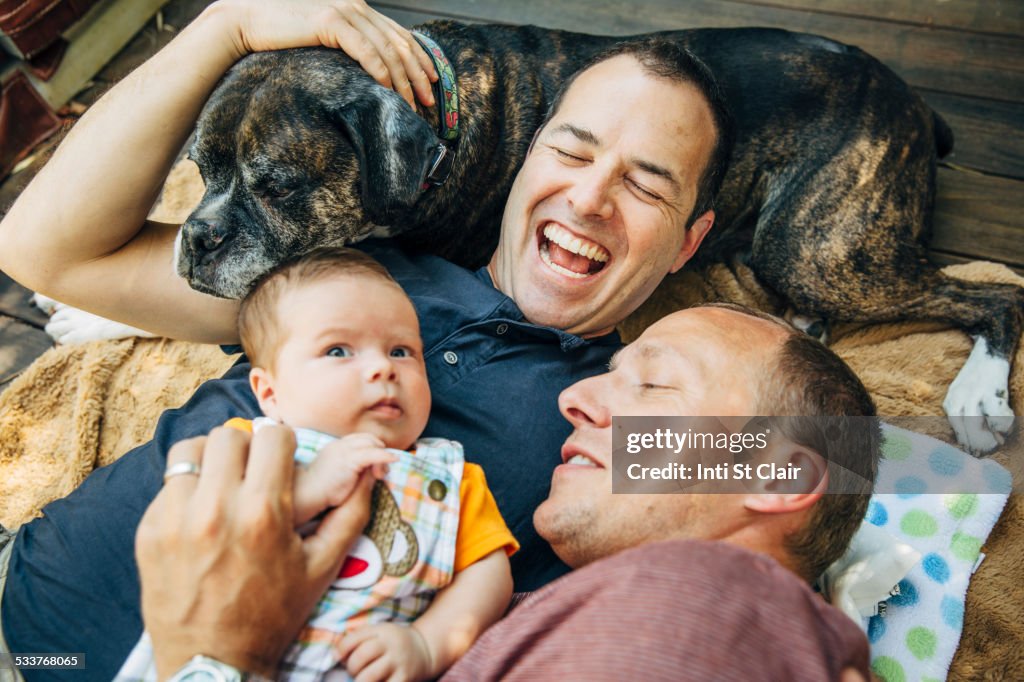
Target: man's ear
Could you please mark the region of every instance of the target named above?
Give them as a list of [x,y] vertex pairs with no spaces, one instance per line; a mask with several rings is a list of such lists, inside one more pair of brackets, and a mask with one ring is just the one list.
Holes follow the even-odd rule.
[[249,374],[249,380],[250,386],[258,402],[263,414],[268,417],[277,421],[280,421],[277,409],[276,396],[274,389],[273,378],[269,371],[260,367],[252,367]]
[[334,111],[337,121],[344,129],[351,141],[359,162],[361,185],[361,200],[368,219],[378,225],[390,225],[399,220],[403,213],[411,209],[423,191],[422,185],[434,156],[438,141],[429,125],[421,118],[393,91],[375,85],[367,90],[363,96],[350,99]]
[[800,511],[808,508],[818,501],[828,488],[828,474],[827,461],[812,449],[789,442],[786,438],[772,439],[762,456],[757,457],[748,486],[749,492],[744,500],[744,505],[748,510],[764,513],[786,513]]
[[681,269],[686,262],[690,260],[713,225],[715,218],[714,210],[708,210],[694,221],[685,232],[683,245],[669,272],[674,273]]

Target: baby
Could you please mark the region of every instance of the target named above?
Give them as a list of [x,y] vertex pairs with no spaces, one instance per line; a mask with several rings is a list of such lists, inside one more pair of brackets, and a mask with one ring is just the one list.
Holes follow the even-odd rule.
[[[512,589],[508,557],[519,547],[502,519],[479,466],[464,462],[460,444],[442,439],[417,439],[427,424],[431,401],[416,313],[408,297],[380,264],[359,250],[326,247],[284,265],[258,281],[241,305],[238,324],[243,347],[251,362],[250,384],[265,416],[254,421],[232,420],[227,425],[249,430],[271,420],[294,428],[298,444],[294,502],[296,527],[313,522],[318,513],[345,500],[363,475],[387,476],[374,487],[370,521],[301,634],[282,660],[281,677],[297,679],[428,679],[440,676],[507,607]],[[156,678],[146,634],[120,670],[119,679]]]

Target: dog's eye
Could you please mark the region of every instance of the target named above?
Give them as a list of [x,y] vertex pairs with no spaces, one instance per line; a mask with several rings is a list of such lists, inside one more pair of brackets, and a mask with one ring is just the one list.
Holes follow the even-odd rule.
[[330,357],[339,358],[345,358],[352,357],[353,354],[351,349],[347,346],[333,346],[327,350],[326,355]]
[[265,197],[273,199],[283,199],[291,196],[294,192],[294,190],[280,185],[272,184],[266,187],[263,192]]

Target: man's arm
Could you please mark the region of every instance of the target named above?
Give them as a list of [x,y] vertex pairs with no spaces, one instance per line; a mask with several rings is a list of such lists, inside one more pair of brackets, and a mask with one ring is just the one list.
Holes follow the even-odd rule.
[[421,101],[430,101],[429,60],[403,28],[367,7],[363,0],[280,0],[256,4],[245,0],[221,0],[208,8],[160,52],[115,86],[83,116],[45,167],[26,188],[0,225],[0,268],[22,284],[68,304],[163,335],[212,342],[236,341],[235,321],[238,304],[195,292],[173,272],[173,243],[178,227],[145,221],[170,168],[193,127],[202,106],[227,68],[251,51],[318,45],[345,49],[377,79],[412,100],[408,74]]

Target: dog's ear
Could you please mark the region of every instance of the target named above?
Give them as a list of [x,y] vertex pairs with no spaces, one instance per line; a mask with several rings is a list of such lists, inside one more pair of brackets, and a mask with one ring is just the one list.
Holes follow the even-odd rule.
[[368,219],[378,225],[390,225],[414,205],[422,191],[422,184],[438,142],[430,126],[411,109],[396,93],[381,87],[374,87],[364,96],[348,102],[336,110],[335,114],[351,140],[358,158],[361,180],[361,200]]

